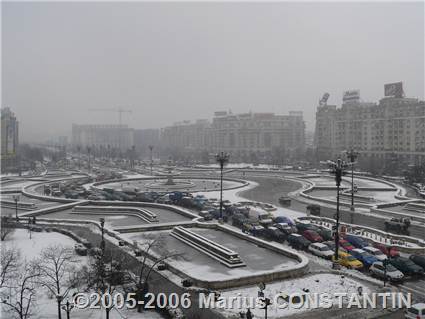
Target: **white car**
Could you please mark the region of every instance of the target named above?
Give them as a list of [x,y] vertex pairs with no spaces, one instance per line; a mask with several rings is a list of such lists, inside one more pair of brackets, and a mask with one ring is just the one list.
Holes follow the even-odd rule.
[[406,309],[405,316],[405,318],[412,319],[424,319],[425,317],[425,303],[416,303],[418,304],[413,304],[410,308]]
[[401,282],[404,278],[404,274],[400,271],[390,264],[387,264],[386,268],[386,274],[385,271],[385,267],[381,261],[373,263],[370,267],[369,270],[371,274],[382,279],[386,276],[387,280],[391,281],[392,282]]
[[368,247],[363,247],[362,249],[374,256],[380,261],[383,261],[387,259],[388,257],[380,250],[376,248],[371,246],[366,246]]
[[315,255],[321,257],[328,259],[332,259],[331,258],[334,254],[334,252],[326,245],[322,243],[311,243],[313,244],[309,245],[308,250]]

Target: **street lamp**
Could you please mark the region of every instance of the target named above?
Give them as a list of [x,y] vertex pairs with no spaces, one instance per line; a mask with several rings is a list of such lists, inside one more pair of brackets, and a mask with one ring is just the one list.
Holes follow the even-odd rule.
[[224,166],[229,160],[230,155],[229,154],[222,151],[220,153],[216,154],[216,161],[219,163],[220,167],[220,213],[220,217],[219,221],[222,222],[223,220],[223,201],[222,197],[223,193],[223,170]]
[[105,220],[102,216],[102,218],[100,218],[101,231],[102,240],[101,238],[101,245],[102,255],[104,255],[105,246],[104,235],[104,228]]
[[65,311],[66,311],[67,317],[67,319],[70,319],[70,313],[71,311],[74,307],[75,306],[68,301],[70,300],[67,300],[64,306],[63,304],[61,308]]
[[81,152],[80,154],[81,146],[79,145],[77,146],[78,158],[78,170],[82,169],[81,168]]
[[342,179],[342,175],[344,174],[344,170],[347,168],[348,164],[340,159],[335,162],[330,160],[326,162],[330,168],[332,173],[335,175],[335,179],[337,188],[337,202],[336,215],[335,238],[335,256],[334,254],[335,261],[333,264],[333,268],[339,268],[338,264],[339,254],[338,255],[339,249],[339,221],[340,215],[339,210],[340,200],[339,202],[340,194],[340,187]]
[[152,170],[153,166],[152,168],[153,164],[153,150],[154,146],[152,145],[147,146],[149,147],[150,151],[150,173],[151,177],[153,175]]
[[91,154],[90,156],[91,152],[91,147],[87,146],[88,160],[88,171],[90,174],[91,166]]
[[20,196],[18,195],[13,195],[13,199],[15,202],[15,212],[16,222],[20,221],[19,220],[18,213],[18,202],[20,198]]
[[347,158],[348,158],[351,164],[351,182],[352,186],[351,193],[351,203],[350,210],[353,212],[355,210],[354,203],[354,165],[357,158],[359,154],[358,152],[354,151],[354,149],[349,150],[351,151],[345,151],[345,154]]

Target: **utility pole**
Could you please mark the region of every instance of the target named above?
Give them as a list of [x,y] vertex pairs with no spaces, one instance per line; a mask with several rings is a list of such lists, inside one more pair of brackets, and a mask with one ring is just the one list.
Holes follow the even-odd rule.
[[223,222],[223,172],[224,166],[229,160],[230,155],[229,154],[222,151],[221,153],[216,154],[216,161],[219,163],[220,167],[220,215],[219,222]]

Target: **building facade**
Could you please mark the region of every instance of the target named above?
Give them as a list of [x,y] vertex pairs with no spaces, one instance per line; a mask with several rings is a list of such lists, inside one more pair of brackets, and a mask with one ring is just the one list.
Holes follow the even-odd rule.
[[404,165],[421,163],[425,162],[425,102],[417,99],[404,97],[400,96],[388,96],[383,98],[377,103],[366,103],[354,100],[343,103],[340,108],[334,105],[321,105],[317,108],[316,117],[315,145],[319,159],[323,160],[341,156],[341,152],[353,148],[359,152],[363,161],[381,161],[381,165],[390,165],[392,161]]
[[15,115],[10,109],[6,107],[1,109],[1,166],[2,172],[18,168],[18,156],[19,134],[19,124]]
[[86,148],[91,147],[117,149],[124,151],[132,148],[134,141],[133,130],[126,125],[81,125],[73,124],[72,129],[72,143],[74,147]]
[[277,115],[273,113],[254,113],[234,114],[226,112],[216,112],[211,122],[207,120],[199,120],[195,122],[184,121],[162,129],[161,134],[161,145],[165,148],[173,148],[181,150],[189,150],[193,152],[203,150],[209,153],[216,153],[220,151],[225,151],[231,154],[233,161],[267,162],[273,157],[290,156],[303,151],[305,146],[305,125],[302,112],[291,112],[287,115]]

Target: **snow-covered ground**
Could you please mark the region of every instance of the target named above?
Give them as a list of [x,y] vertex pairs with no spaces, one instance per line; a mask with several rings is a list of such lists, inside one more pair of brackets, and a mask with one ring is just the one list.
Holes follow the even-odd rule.
[[[29,231],[22,229],[17,229],[6,241],[2,242],[2,249],[9,247],[15,247],[21,251],[21,256],[28,261],[39,258],[41,251],[45,248],[53,244],[59,244],[73,249],[75,241],[69,237],[55,232],[32,232],[30,240]],[[40,287],[37,292],[37,299],[33,319],[55,319],[58,317],[57,310],[57,305],[55,297],[49,296],[46,290]],[[110,314],[110,319],[134,319],[138,318],[155,319],[163,318],[158,314],[151,311],[140,314],[133,310],[123,308],[121,311],[113,310]],[[71,318],[76,319],[101,319],[106,318],[105,310],[99,309],[73,309],[71,313]],[[88,257],[75,255],[74,261],[77,266],[81,266],[88,262]],[[4,311],[6,308],[2,304],[0,318],[14,318]],[[65,311],[62,311],[62,318],[66,317]]]
[[[269,298],[273,301],[277,295],[282,294],[290,295],[293,294],[302,294],[306,292],[302,289],[308,289],[308,294],[321,293],[339,293],[356,294],[360,286],[366,295],[374,290],[358,281],[342,275],[330,274],[317,274],[301,278],[277,282],[267,284],[264,293],[265,297]],[[256,298],[258,295],[259,287],[255,286],[221,292],[221,297],[228,298],[234,296],[240,296],[243,298]],[[306,306],[299,309],[295,309],[291,307],[284,309],[279,309],[277,304],[275,303],[268,308],[268,318],[278,318],[295,314],[309,310]],[[264,309],[259,309],[259,307],[255,307],[250,309],[256,319],[264,316]],[[224,309],[224,312],[231,313],[239,313],[241,310],[246,312],[247,308],[242,309],[236,307]],[[333,304],[338,304],[336,297]]]

